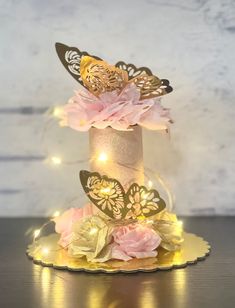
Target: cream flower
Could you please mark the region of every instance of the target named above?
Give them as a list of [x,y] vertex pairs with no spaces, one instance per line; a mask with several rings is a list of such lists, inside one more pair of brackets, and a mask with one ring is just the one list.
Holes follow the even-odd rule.
[[178,220],[176,215],[167,211],[163,211],[160,213],[154,216],[155,219],[153,224],[153,228],[160,236],[162,240],[160,246],[169,251],[174,251],[180,249],[180,247],[183,241],[183,232],[182,223]]
[[88,217],[74,223],[73,226],[73,231],[72,242],[69,246],[69,253],[71,256],[80,258],[85,256],[88,261],[93,262],[105,262],[111,258],[111,251],[109,248],[109,244],[112,238],[112,227],[109,226],[105,220],[95,214],[94,216]]
[[52,219],[53,222],[54,220],[55,226],[55,231],[60,234],[60,238],[59,243],[63,248],[67,248],[69,245],[71,241],[72,233],[72,229],[73,223],[87,216],[90,216],[94,214],[94,211],[92,205],[88,203],[82,208],[71,208],[67,210],[59,216]]

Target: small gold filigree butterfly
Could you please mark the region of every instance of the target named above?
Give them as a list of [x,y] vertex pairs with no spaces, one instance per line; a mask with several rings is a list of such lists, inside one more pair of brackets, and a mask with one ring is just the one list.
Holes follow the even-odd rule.
[[80,180],[85,193],[95,206],[105,214],[111,218],[116,219],[135,219],[139,217],[149,217],[155,215],[163,210],[166,206],[164,201],[155,189],[148,190],[145,186],[140,186],[136,183],[133,183],[126,192],[121,184],[118,180],[103,176],[96,172],[91,172],[84,170],[80,170]]
[[105,92],[120,91],[129,83],[134,83],[140,92],[140,100],[161,96],[166,94],[172,91],[172,87],[169,85],[169,81],[165,79],[159,79],[157,76],[153,75],[149,68],[143,67],[138,68],[132,64],[127,64],[121,60],[114,65],[111,65],[96,56],[91,56],[86,52],[74,47],[70,47],[60,43],[56,43],[56,50],[59,57],[64,66],[67,70],[79,83],[85,87],[92,93],[97,96]]

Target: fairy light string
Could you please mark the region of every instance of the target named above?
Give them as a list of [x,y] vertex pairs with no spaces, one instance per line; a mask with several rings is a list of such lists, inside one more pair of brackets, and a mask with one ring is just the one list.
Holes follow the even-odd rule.
[[[75,165],[87,163],[91,163],[93,160],[97,160],[98,162],[103,163],[107,162],[110,158],[105,152],[101,152],[95,157],[82,159],[78,160],[70,161],[63,160],[61,156],[57,155],[48,155],[48,150],[44,148],[44,151],[46,155],[46,159],[44,161],[47,163],[58,167],[62,165]],[[174,197],[168,185],[165,180],[161,177],[159,173],[153,171],[149,168],[145,167],[143,172],[145,177],[146,185],[149,189],[153,189],[153,180],[155,179],[161,186],[167,194],[168,204],[168,210],[171,212],[173,208],[174,201]],[[60,118],[63,112],[63,108],[60,106],[56,106],[48,111],[45,115],[50,116],[48,120],[45,124],[41,137],[41,143],[44,144],[44,141],[49,128],[56,122],[51,119]],[[60,212],[56,210],[52,217],[39,228],[34,230],[34,234],[33,241],[39,240],[41,234],[45,227],[49,225],[53,220],[53,218],[60,216]],[[153,224],[156,222],[149,219],[131,219],[132,223]],[[113,163],[125,168],[139,172],[140,170],[131,166],[130,165],[111,160]],[[117,220],[111,224],[118,225],[125,225],[130,223],[130,220]],[[47,254],[51,251],[48,247],[42,247],[41,250],[42,253]],[[92,236],[98,231],[93,228],[90,231]],[[182,228],[182,221],[177,221],[178,225]],[[164,222],[164,220],[158,220],[156,223]],[[62,250],[65,248],[60,248],[54,251]],[[78,199],[78,197],[71,199],[74,200]],[[176,223],[167,221],[169,223]]]
[[[111,220],[107,220],[107,224],[113,227],[118,226],[125,226],[131,223],[132,224],[138,223],[138,224],[155,226],[156,227],[160,224],[164,224],[166,223],[170,225],[174,225],[178,227],[181,231],[183,227],[183,223],[182,221],[178,221],[174,222],[175,221],[169,221],[162,219],[154,220],[147,218],[145,219],[129,219]],[[36,230],[41,232],[38,233],[38,237],[34,238],[34,243],[38,241],[38,245],[39,244],[37,248],[42,254],[46,255],[50,253],[51,252],[55,252],[62,251],[65,249],[69,248],[69,247],[73,242],[74,241],[69,242],[66,246],[62,247],[60,247],[57,249],[50,249],[48,246],[46,247],[40,245],[40,241],[39,236],[44,228],[48,225],[53,221],[53,217],[51,219],[42,225],[40,229]],[[94,235],[98,232],[98,228],[94,227],[92,227],[89,232],[90,235]]]

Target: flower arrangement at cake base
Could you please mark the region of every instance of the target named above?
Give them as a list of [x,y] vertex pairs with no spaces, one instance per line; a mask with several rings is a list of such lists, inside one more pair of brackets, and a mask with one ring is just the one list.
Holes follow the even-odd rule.
[[126,272],[128,273],[140,271],[147,272],[158,270],[165,270],[184,267],[188,264],[192,264],[203,259],[209,254],[210,248],[209,244],[200,237],[193,234],[183,232],[181,221],[178,221],[175,214],[170,213],[165,210],[149,220],[143,220],[127,223],[117,223],[113,221],[108,221],[97,214],[93,214],[91,205],[87,204],[84,208],[72,208],[66,211],[60,216],[53,219],[57,233],[54,233],[36,240],[28,247],[27,254],[36,263],[46,266],[52,266],[58,269],[67,269],[73,271],[105,272],[109,273]]
[[182,267],[202,259],[208,254],[210,249],[209,244],[197,236],[183,232],[182,222],[177,219],[176,215],[167,211],[165,203],[156,190],[149,190],[135,183],[131,185],[126,193],[119,181],[83,169],[80,173],[81,183],[87,195],[94,204],[89,203],[82,208],[70,208],[61,215],[52,219],[55,224],[56,233],[39,239],[29,246],[27,253],[34,261],[46,266],[53,266],[61,269],[94,271],[119,272],[152,271],[158,269],[168,269],[176,267]]

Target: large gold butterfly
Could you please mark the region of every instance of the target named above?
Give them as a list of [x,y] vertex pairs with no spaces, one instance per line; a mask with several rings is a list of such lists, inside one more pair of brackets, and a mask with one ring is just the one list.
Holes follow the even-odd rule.
[[133,219],[153,216],[154,215],[162,211],[166,206],[164,201],[156,190],[153,189],[149,190],[144,186],[140,186],[136,183],[133,183],[126,192],[118,180],[103,176],[96,172],[91,172],[84,170],[80,170],[80,180],[83,188],[88,197],[92,202],[96,206],[104,213],[112,219]]
[[56,51],[62,63],[69,73],[82,85],[95,95],[98,96],[103,93],[117,90],[121,91],[128,83],[134,83],[140,92],[140,98],[141,100],[160,96],[168,93],[172,91],[172,87],[169,85],[169,81],[165,79],[159,79],[157,76],[153,75],[149,68],[143,67],[138,68],[131,64],[127,64],[122,61],[117,62],[115,65],[110,65],[98,57],[89,55],[86,51],[81,51],[75,47],[70,47],[60,43],[56,43]]

